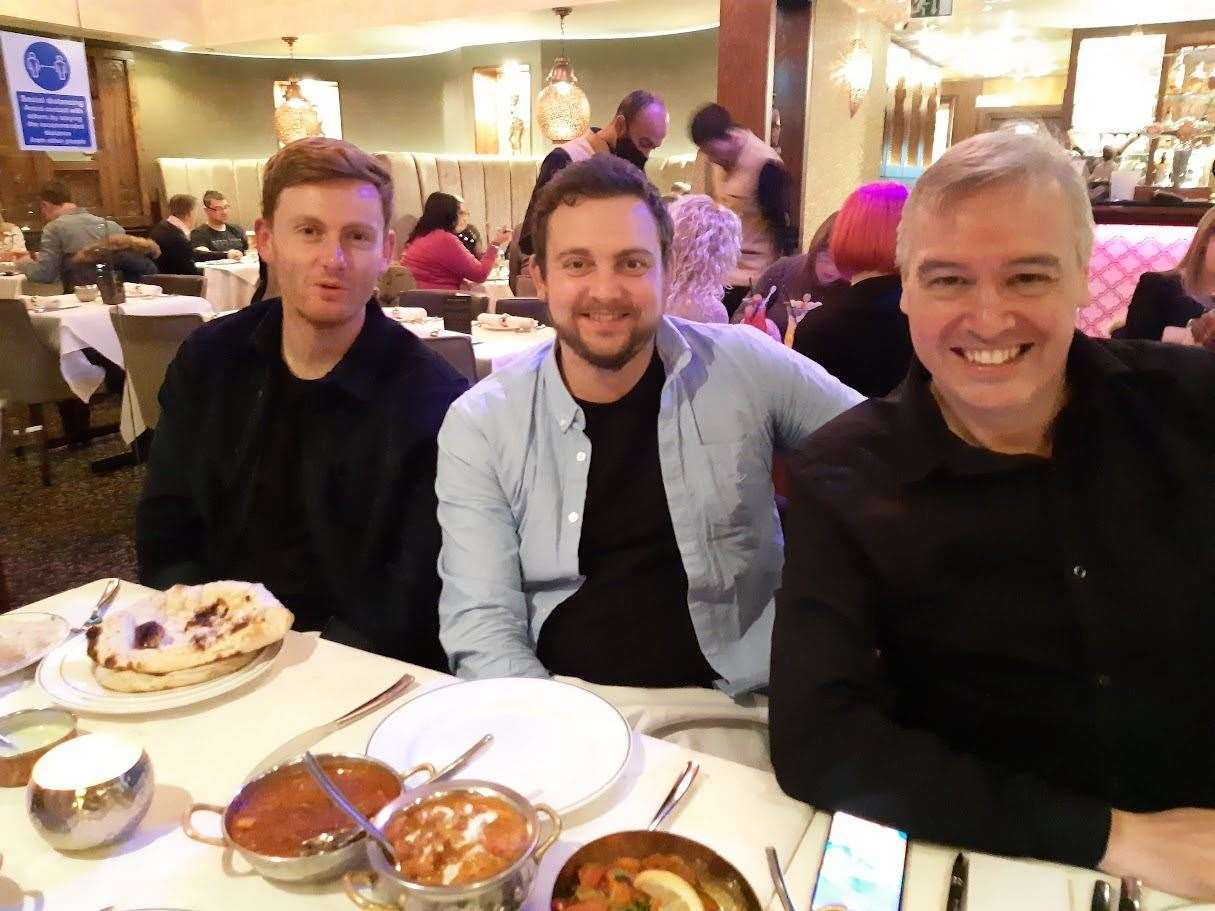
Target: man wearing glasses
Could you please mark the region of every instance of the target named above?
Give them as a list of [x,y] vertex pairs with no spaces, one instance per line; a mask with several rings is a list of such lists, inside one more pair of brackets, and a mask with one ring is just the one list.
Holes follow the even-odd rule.
[[237,254],[232,258],[238,258],[248,250],[248,244],[244,228],[227,222],[230,205],[222,194],[214,190],[208,190],[203,197],[203,204],[206,222],[193,229],[190,235],[191,246],[197,249],[201,248],[220,254]]

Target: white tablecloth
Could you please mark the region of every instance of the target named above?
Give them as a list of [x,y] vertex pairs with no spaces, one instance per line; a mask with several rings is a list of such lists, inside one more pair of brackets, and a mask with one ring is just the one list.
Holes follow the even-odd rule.
[[21,293],[24,277],[23,275],[0,275],[0,299],[16,299]]
[[240,309],[249,305],[258,281],[259,267],[257,258],[253,256],[239,262],[225,261],[203,262],[198,264],[202,270],[206,279],[204,295],[214,311],[220,312]]
[[[509,363],[522,352],[554,339],[557,333],[550,327],[545,327],[529,332],[505,332],[488,330],[474,324],[472,334],[473,347],[477,363],[478,378],[482,379]],[[432,318],[422,322],[401,322],[403,326],[421,337],[428,335],[448,336],[465,334],[442,329],[442,319]],[[390,315],[394,308],[385,308]]]
[[487,297],[489,302],[488,312],[496,312],[497,302],[502,299],[515,296],[509,287],[508,281],[504,278],[501,279],[491,279],[479,284],[464,283],[464,290],[470,293],[483,295]]
[[[111,904],[120,909],[161,905],[198,911],[229,909],[352,909],[339,884],[282,887],[250,874],[239,856],[226,871],[221,850],[188,840],[177,826],[181,813],[192,801],[226,804],[254,763],[300,731],[340,715],[386,687],[408,668],[423,684],[446,679],[441,674],[292,632],[273,672],[258,682],[207,704],[156,715],[82,718],[81,727],[91,731],[120,731],[142,744],[153,762],[158,791],[148,815],[134,836],[121,846],[70,856],[55,852],[36,835],[26,817],[23,789],[0,789],[0,831],[4,852],[0,881],[0,902],[34,908],[33,892],[41,893],[46,911],[93,911]],[[644,737],[635,737],[633,755],[622,778],[600,800],[566,818],[560,842],[546,855],[524,911],[547,911],[550,886],[561,864],[584,842],[608,832],[644,827],[689,759],[700,761],[703,771],[687,800],[664,826],[705,843],[739,867],[765,905],[772,895],[762,847],[775,845],[783,862],[788,862],[807,830],[814,811],[782,794],[771,775]],[[0,680],[0,714],[49,703],[28,672]],[[29,606],[57,612],[77,623],[85,618],[102,587],[100,581]],[[315,749],[362,752],[374,727],[392,709],[385,709],[323,740]],[[125,583],[117,604],[129,603],[148,590]]]

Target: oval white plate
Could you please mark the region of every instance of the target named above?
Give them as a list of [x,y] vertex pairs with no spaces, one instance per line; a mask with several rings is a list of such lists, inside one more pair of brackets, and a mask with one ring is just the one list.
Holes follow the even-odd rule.
[[62,617],[49,613],[29,611],[21,611],[0,615],[0,641],[7,641],[36,625],[44,625],[47,630],[46,637],[47,643],[44,647],[27,651],[20,657],[12,661],[0,661],[0,677],[22,670],[37,662],[64,641],[70,633],[70,625]]
[[484,735],[493,734],[494,742],[463,769],[458,777],[490,780],[515,790],[531,801],[547,804],[564,814],[589,803],[609,788],[624,771],[632,746],[632,732],[619,710],[595,694],[566,683],[536,678],[504,678],[453,683],[417,696],[384,719],[369,739],[367,754],[402,770],[427,761],[439,768],[453,760]]
[[282,641],[266,647],[250,664],[235,672],[204,683],[149,693],[122,693],[105,689],[93,676],[93,661],[88,657],[86,636],[78,635],[51,652],[44,658],[37,672],[36,681],[56,704],[79,711],[107,715],[138,714],[170,710],[208,700],[237,688],[267,673],[282,646]]

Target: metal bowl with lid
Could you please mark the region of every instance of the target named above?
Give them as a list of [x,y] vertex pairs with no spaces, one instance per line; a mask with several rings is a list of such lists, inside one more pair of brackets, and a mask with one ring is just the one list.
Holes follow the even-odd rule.
[[[347,873],[344,879],[347,896],[360,908],[381,911],[511,911],[519,910],[530,891],[540,860],[561,834],[561,817],[548,806],[532,803],[512,789],[486,781],[469,779],[430,783],[411,790],[382,808],[373,821],[382,831],[386,830],[395,816],[428,801],[460,794],[469,794],[501,800],[521,816],[527,827],[526,848],[507,868],[484,880],[458,885],[428,885],[403,878],[399,869],[393,867],[377,846],[365,842],[365,853],[372,870]],[[547,832],[542,829],[541,816],[547,821]]]
[[[312,781],[302,759],[298,758],[274,767],[247,782],[226,806],[197,803],[188,808],[183,816],[182,827],[187,836],[199,842],[236,851],[260,874],[269,879],[301,883],[315,883],[332,879],[355,866],[363,855],[365,836],[360,832],[333,842],[332,847],[291,856],[257,852],[241,843],[239,834],[235,832],[237,817],[255,795],[287,776],[299,774]],[[435,776],[435,768],[427,762],[401,774],[387,764],[361,754],[327,753],[316,756],[328,772],[339,766],[376,770],[397,781],[397,792],[390,803],[398,801],[405,789],[405,781],[425,771],[429,779]],[[221,816],[222,838],[201,833],[193,825],[194,816],[201,812],[209,812]],[[350,828],[350,823],[341,823],[338,828]]]

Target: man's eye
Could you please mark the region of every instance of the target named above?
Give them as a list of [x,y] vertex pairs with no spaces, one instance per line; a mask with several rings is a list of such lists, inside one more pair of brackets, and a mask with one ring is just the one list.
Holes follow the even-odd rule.
[[649,268],[649,261],[642,257],[629,257],[621,261],[621,267],[626,273],[635,275],[645,273]]
[[945,290],[961,287],[966,282],[961,276],[953,275],[933,276],[928,282],[929,287]]
[[300,233],[306,236],[316,236],[319,234],[319,230],[316,226],[305,225],[298,229]]
[[581,258],[572,258],[564,261],[562,265],[564,270],[568,272],[579,273],[586,272],[589,268],[589,261]]

